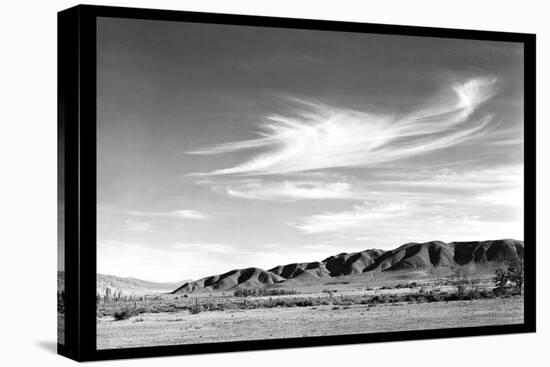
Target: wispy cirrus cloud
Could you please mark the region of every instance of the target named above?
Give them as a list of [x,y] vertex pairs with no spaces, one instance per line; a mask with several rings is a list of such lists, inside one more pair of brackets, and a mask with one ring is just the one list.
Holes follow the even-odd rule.
[[417,111],[401,116],[389,114],[378,114],[310,102],[294,98],[291,99],[294,112],[287,115],[269,115],[258,131],[259,138],[219,144],[214,146],[188,151],[187,154],[208,155],[233,152],[262,147],[264,151],[253,156],[249,160],[232,167],[219,169],[209,172],[193,173],[198,176],[283,174],[342,167],[374,166],[456,145],[482,134],[492,119],[491,115],[472,119],[477,108],[495,94],[497,79],[492,77],[470,79],[463,83],[456,84],[451,87],[452,97]]
[[468,197],[458,201],[441,202],[437,200],[417,202],[392,202],[376,203],[366,202],[344,211],[330,211],[304,217],[291,224],[305,235],[342,236],[352,239],[369,240],[381,242],[391,239],[393,243],[436,240],[451,241],[460,238],[467,240],[475,240],[497,238],[523,238],[521,191],[513,190],[504,192],[496,191],[487,195]]
[[205,214],[195,210],[176,210],[171,212],[170,211],[170,215],[178,218],[191,219],[200,220],[207,219],[210,217],[209,216]]
[[362,197],[365,201],[346,210],[330,211],[302,217],[290,224],[304,234],[311,235],[317,234],[350,236],[355,234],[359,238],[375,238],[378,243],[385,238],[394,240],[415,241],[461,238],[474,239],[481,236],[486,239],[495,238],[523,238],[522,218],[523,214],[523,170],[521,165],[512,164],[459,171],[444,169],[433,172],[419,172],[403,176],[396,175],[395,180],[379,180],[374,187],[387,188],[380,191],[366,191]]
[[164,212],[156,212],[134,211],[129,211],[126,213],[133,216],[146,217],[156,217],[173,218],[177,218],[197,220],[202,220],[207,219],[210,217],[203,213],[196,210],[186,209],[179,209],[181,210],[176,210]]
[[310,216],[305,218],[299,223],[293,223],[294,226],[303,232],[309,234],[327,232],[337,232],[351,228],[370,224],[375,221],[383,220],[387,218],[394,218],[400,216],[406,216],[409,212],[409,205],[407,202],[395,203],[380,203],[373,205],[367,201],[362,204],[355,205],[352,210],[340,212],[328,212]]
[[447,168],[440,169],[434,172],[417,172],[405,175],[394,174],[391,178],[379,180],[378,184],[396,188],[400,190],[406,190],[428,188],[435,190],[439,189],[452,190],[484,191],[485,192],[497,189],[501,190],[522,185],[523,177],[523,166],[518,164],[508,164],[496,166],[477,168],[472,167],[466,170],[455,170]]
[[517,190],[521,189],[523,174],[523,167],[517,164],[482,167],[472,167],[457,169],[445,168],[434,170],[425,170],[384,173],[372,175],[366,180],[350,176],[312,172],[312,175],[306,174],[279,181],[268,180],[263,178],[255,178],[220,180],[203,179],[196,182],[197,184],[207,186],[213,191],[232,197],[244,199],[289,202],[304,200],[340,199],[351,200],[369,200],[386,201],[399,200],[412,202],[416,201],[437,200],[437,202],[448,202],[452,199],[447,196],[452,192],[455,201],[457,196],[486,193],[496,190]]
[[189,226],[195,226],[197,221],[206,222],[214,217],[198,210],[190,209],[167,210],[161,211],[147,211],[108,206],[99,203],[97,210],[98,230],[103,231],[107,230],[114,231],[120,231],[149,236],[170,230],[170,228],[181,228],[184,223]]
[[215,188],[216,191],[223,192],[230,196],[234,197],[247,199],[266,200],[289,201],[313,199],[343,199],[347,198],[352,199],[354,195],[351,189],[351,184],[347,182],[332,182],[310,181],[282,181],[278,182],[257,180],[259,181],[220,185]]

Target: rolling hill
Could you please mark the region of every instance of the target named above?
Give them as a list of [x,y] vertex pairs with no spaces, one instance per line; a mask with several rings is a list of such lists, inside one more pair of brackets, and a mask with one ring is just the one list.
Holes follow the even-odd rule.
[[124,295],[140,295],[164,293],[170,292],[177,287],[188,281],[161,283],[131,278],[102,274],[97,274],[97,278],[96,282],[97,286],[97,294],[104,296],[107,288],[110,288],[112,293],[116,293],[120,292]]
[[385,251],[378,249],[372,249],[351,253],[342,253],[332,256],[320,261],[282,265],[266,270],[256,268],[236,269],[220,275],[216,275],[185,283],[171,293],[186,293],[200,291],[216,291],[233,290],[245,288],[257,288],[270,287],[276,285],[287,285],[291,286],[326,282],[336,278],[363,274],[374,275],[378,273],[405,272],[430,272],[434,270],[441,272],[451,271],[456,266],[466,266],[472,271],[479,271],[488,267],[514,260],[522,259],[524,254],[524,242],[510,239],[503,240],[460,242],[445,243],[440,241],[434,241],[423,243],[407,243],[393,250]]
[[171,293],[191,292],[202,289],[215,290],[220,290],[246,288],[256,288],[284,281],[285,279],[278,275],[258,268],[248,268],[244,269],[236,269],[220,275],[215,275],[194,281],[188,282],[184,284]]
[[440,241],[435,241],[424,243],[409,243],[401,246],[394,250],[385,252],[372,264],[365,268],[363,272],[377,271],[424,270],[432,268],[450,268],[458,266],[466,266],[473,268],[523,258],[524,241],[508,240],[497,240],[495,241],[453,242],[448,244]]

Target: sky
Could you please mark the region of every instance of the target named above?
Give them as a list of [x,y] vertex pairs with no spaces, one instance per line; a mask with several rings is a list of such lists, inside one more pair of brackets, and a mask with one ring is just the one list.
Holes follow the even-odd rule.
[[195,279],[253,265],[266,269],[282,264],[321,260],[333,254],[376,248],[388,250],[409,242],[486,240],[508,238],[523,240],[523,45],[513,43],[403,36],[124,19],[98,19],[98,182],[98,272],[157,281]]

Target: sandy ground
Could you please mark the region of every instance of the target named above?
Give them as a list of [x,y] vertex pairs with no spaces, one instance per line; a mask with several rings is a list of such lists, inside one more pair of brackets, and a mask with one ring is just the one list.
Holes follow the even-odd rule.
[[392,304],[339,306],[336,310],[334,306],[279,308],[265,308],[245,310],[210,311],[193,315],[185,311],[169,313],[143,314],[125,321],[114,321],[109,316],[99,319],[97,325],[97,349],[103,349],[184,344],[246,340],[271,339],[310,336],[334,335],[439,328],[515,324],[523,323],[523,298],[517,298],[411,304],[405,303]]

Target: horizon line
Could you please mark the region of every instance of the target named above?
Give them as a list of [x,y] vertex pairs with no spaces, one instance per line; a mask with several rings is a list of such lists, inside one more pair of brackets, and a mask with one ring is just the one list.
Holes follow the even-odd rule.
[[[413,241],[404,243],[394,248],[386,250],[378,248],[368,248],[360,251],[342,252],[325,257],[322,261],[309,261],[304,263],[306,263],[322,262],[328,259],[329,257],[344,254],[355,254],[361,252],[376,250],[380,250],[384,252],[394,251],[405,245],[414,244],[426,244],[436,242],[440,242],[446,244],[466,243],[479,242],[479,243],[491,241],[504,241],[508,240],[522,242],[525,241],[512,238],[498,238],[500,239],[495,239],[475,241],[455,241],[447,242],[439,240],[432,240],[424,242],[417,242]],[[238,268],[234,268],[223,272],[219,272],[215,274],[196,278],[187,278],[189,279],[170,281],[171,280],[163,281],[149,280],[132,276],[126,276],[102,273],[96,273],[96,277],[98,275],[111,276],[126,279],[133,279],[135,280],[153,283],[176,283],[185,282],[181,285],[191,282],[217,275],[222,275],[233,271],[254,268],[269,272],[270,270],[261,268],[256,266],[247,266],[249,267]],[[269,268],[269,269],[273,269],[279,266],[286,266],[296,264],[300,264],[304,262],[290,262],[283,265],[279,264]],[[64,270],[58,270],[58,272],[64,272]]]

